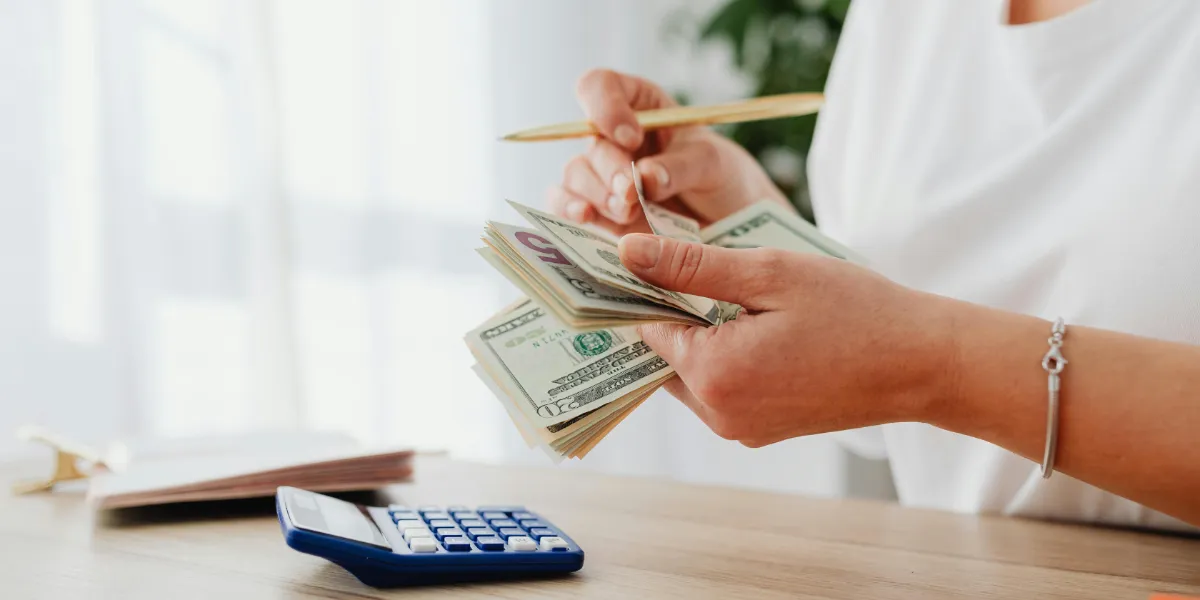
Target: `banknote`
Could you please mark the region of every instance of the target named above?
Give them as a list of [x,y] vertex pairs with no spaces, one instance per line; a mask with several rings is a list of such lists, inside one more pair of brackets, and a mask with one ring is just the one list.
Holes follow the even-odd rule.
[[607,284],[647,298],[655,299],[700,317],[710,324],[717,324],[720,311],[716,303],[710,299],[659,288],[643,281],[627,270],[619,259],[616,239],[598,232],[581,227],[559,218],[509,200],[510,205],[539,230],[547,234],[548,239],[577,265],[597,279]]
[[551,307],[566,324],[574,326],[587,319],[596,320],[633,315],[642,320],[668,320],[704,324],[703,320],[679,309],[661,304],[600,281],[570,259],[539,231],[490,221],[485,230],[487,245],[512,271],[538,290],[537,299],[556,306]]
[[[585,456],[666,381],[675,375],[673,369],[638,337],[636,324],[651,321],[673,321],[705,326],[734,320],[742,308],[738,305],[664,290],[641,281],[622,266],[617,256],[617,240],[602,232],[589,230],[520,204],[510,203],[537,229],[488,222],[479,255],[528,297],[504,309],[466,336],[467,345],[477,361],[474,371],[503,406],[525,441],[557,461]],[[639,177],[635,170],[635,184],[648,221],[656,234],[734,249],[768,247],[830,256],[863,263],[861,256],[821,232],[790,209],[771,201],[759,202],[702,229],[692,220],[646,201]]]
[[826,235],[791,209],[769,200],[762,200],[704,228],[699,234],[705,244],[730,248],[750,248],[765,247],[799,252],[820,254],[862,263],[862,257],[849,248]]
[[546,428],[559,424],[668,379],[674,370],[639,338],[634,327],[622,327],[584,332],[569,329],[540,306],[528,302],[468,333],[467,343],[483,367],[511,397],[531,427]]
[[699,224],[695,220],[666,209],[656,204],[652,204],[646,200],[644,187],[640,172],[635,162],[631,164],[634,185],[636,194],[649,226],[654,234],[690,242],[702,242]]

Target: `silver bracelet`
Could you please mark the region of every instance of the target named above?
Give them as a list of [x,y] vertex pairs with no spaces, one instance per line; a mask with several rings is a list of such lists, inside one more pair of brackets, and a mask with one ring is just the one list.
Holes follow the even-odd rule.
[[1057,443],[1059,403],[1059,395],[1061,387],[1060,375],[1068,361],[1062,356],[1061,349],[1066,332],[1063,317],[1058,317],[1052,327],[1051,336],[1048,340],[1050,347],[1042,360],[1042,367],[1048,374],[1048,400],[1046,442],[1041,469],[1043,479],[1049,478],[1053,473]]

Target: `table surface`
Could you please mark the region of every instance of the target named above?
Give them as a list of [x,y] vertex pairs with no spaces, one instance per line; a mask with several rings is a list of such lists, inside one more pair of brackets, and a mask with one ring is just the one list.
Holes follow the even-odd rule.
[[[523,504],[559,525],[586,550],[584,570],[560,579],[381,590],[366,587],[340,568],[320,559],[291,550],[284,544],[270,501],[163,507],[97,515],[85,507],[80,494],[67,492],[19,497],[0,492],[0,598],[339,598],[432,597],[573,598],[659,597],[880,599],[889,598],[1125,598],[1145,600],[1154,592],[1200,595],[1200,539],[987,516],[981,517],[906,508],[882,502],[828,499],[593,474],[574,470],[480,465],[424,456],[417,463],[416,483],[396,486],[387,493],[398,501],[413,504]],[[0,477],[6,482],[46,465],[0,464]]]

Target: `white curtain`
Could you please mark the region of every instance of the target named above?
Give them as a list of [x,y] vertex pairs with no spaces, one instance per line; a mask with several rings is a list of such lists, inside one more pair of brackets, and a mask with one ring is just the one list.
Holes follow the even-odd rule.
[[[34,421],[94,441],[125,435],[180,435],[301,427],[347,430],[369,442],[444,448],[468,458],[544,463],[546,459],[524,448],[499,405],[472,376],[461,335],[516,295],[472,253],[485,218],[514,219],[503,198],[537,204],[578,143],[506,146],[493,141],[503,130],[578,117],[573,82],[587,67],[604,66],[639,72],[702,100],[738,97],[744,89],[717,49],[697,55],[681,37],[714,2],[644,1],[190,0],[0,0],[0,152],[1,428]],[[716,438],[669,397],[652,398],[580,467],[832,494],[846,489],[845,456],[828,440],[812,437],[753,452]],[[0,453],[17,447],[0,434]]]

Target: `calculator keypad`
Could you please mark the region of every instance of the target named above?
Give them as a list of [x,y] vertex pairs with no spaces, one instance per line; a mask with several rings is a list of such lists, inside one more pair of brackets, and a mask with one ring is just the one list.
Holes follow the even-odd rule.
[[389,505],[388,511],[398,530],[411,551],[418,554],[445,552],[458,553],[481,552],[562,552],[570,550],[570,544],[564,539],[544,520],[520,507],[492,507],[475,510],[462,506],[441,507],[424,505],[416,509],[403,505]]

